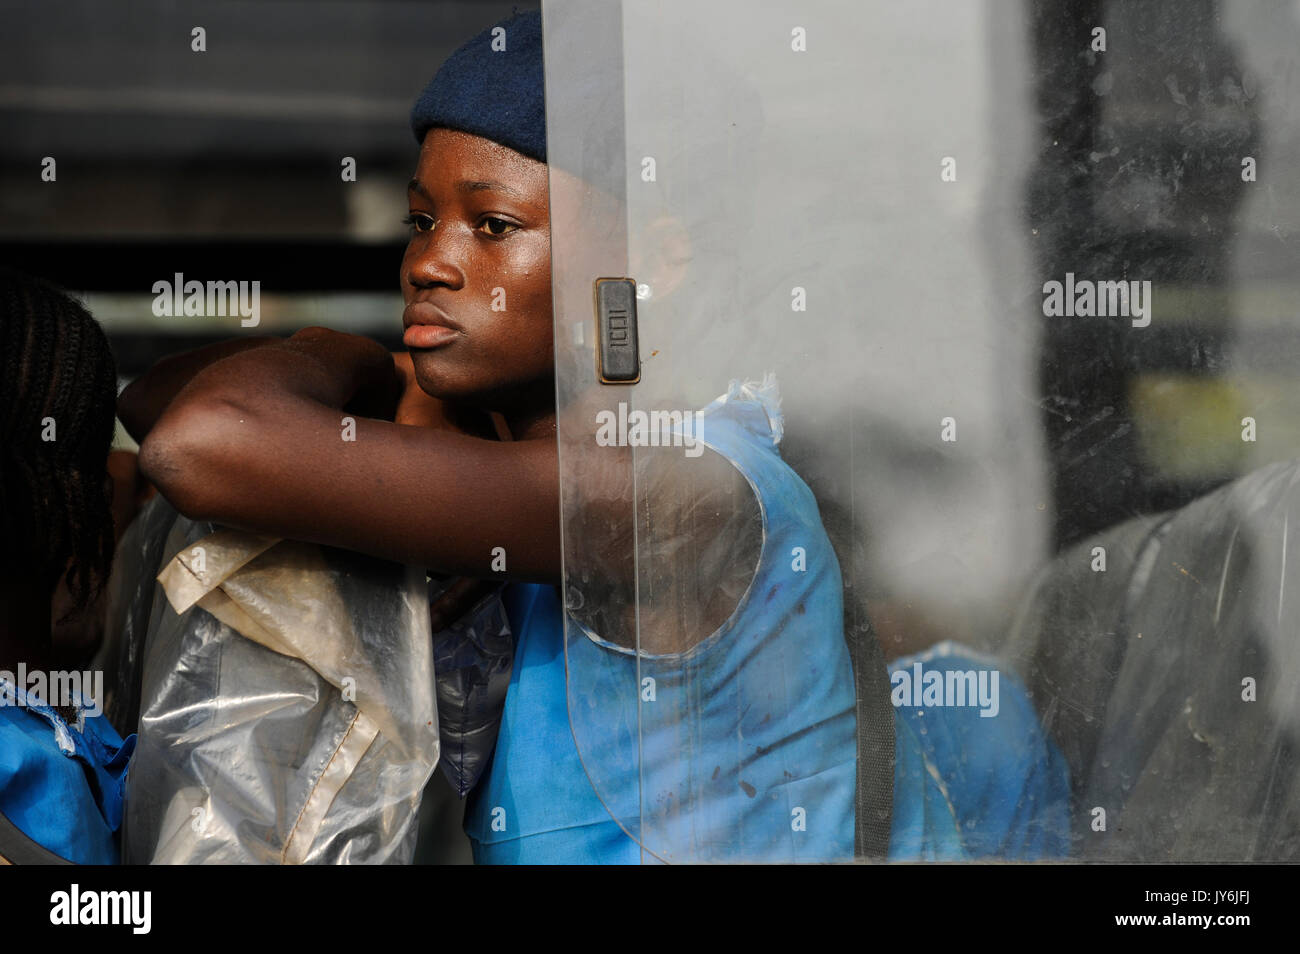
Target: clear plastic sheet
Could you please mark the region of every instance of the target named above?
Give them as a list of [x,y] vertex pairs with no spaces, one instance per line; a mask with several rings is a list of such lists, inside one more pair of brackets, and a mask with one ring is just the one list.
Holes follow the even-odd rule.
[[[737,812],[710,814],[736,791],[762,753],[742,706],[725,706],[700,667],[662,657],[663,632],[698,624],[689,589],[750,558],[735,524],[703,548],[672,532],[684,493],[654,476],[655,461],[680,449],[594,440],[594,414],[700,409],[735,381],[775,372],[781,395],[780,457],[810,488],[842,571],[846,632],[874,631],[891,661],[951,641],[986,655],[1011,685],[1019,674],[1072,772],[1074,857],[1134,861],[1285,858],[1295,855],[1296,681],[1290,463],[1300,452],[1296,407],[1300,312],[1295,44],[1300,22],[1289,5],[1140,3],[801,4],[796,12],[771,4],[548,0],[545,17],[569,717],[584,769],[606,809],[652,860],[797,859],[776,819],[761,821],[781,849],[752,849],[754,827]],[[592,282],[606,276],[635,281],[641,378],[631,386],[604,384],[598,375]],[[995,775],[1055,763],[1010,730],[1009,705],[982,723]],[[805,669],[843,664],[829,643],[762,678],[774,699]],[[679,786],[663,786],[665,737],[677,738]],[[964,776],[980,753],[957,748],[947,774]],[[704,747],[730,737],[736,749],[695,765]],[[988,824],[1000,807],[982,802],[968,829]],[[821,594],[805,608],[834,618],[834,598]],[[1107,569],[1093,570],[1093,546],[1106,547]]]
[[[743,3],[608,3],[566,0],[544,10],[564,563],[564,638],[569,720],[583,769],[608,813],[653,862],[848,860],[855,855],[854,816],[885,828],[880,791],[889,789],[893,730],[884,665],[859,611],[864,587],[853,590],[846,624],[844,589],[864,579],[853,547],[864,535],[850,505],[865,453],[842,429],[873,396],[844,365],[868,352],[871,323],[864,320],[860,259],[872,251],[859,226],[871,215],[861,162],[872,144],[871,126],[855,113],[873,72],[856,44],[867,35],[863,22],[845,31],[830,5],[814,5],[791,21],[774,9]],[[605,386],[594,372],[597,339],[592,309],[594,279],[623,275],[636,282],[641,378],[632,386]],[[681,417],[680,432],[637,440],[634,420],[665,414]],[[872,779],[855,781],[855,703],[860,708]],[[796,24],[822,36],[817,56],[800,57],[791,47]],[[839,486],[814,498],[811,477],[832,477]],[[596,433],[600,419],[621,422],[609,441]],[[703,421],[702,446],[690,447],[692,422]],[[797,467],[786,453],[790,437],[804,459]],[[850,647],[872,649],[855,668]],[[818,303],[805,310],[802,297],[817,288]]]
[[[139,743],[131,770],[123,842],[124,861],[133,863],[404,863],[413,858],[420,796],[439,758],[438,725],[424,572],[342,551],[230,531],[178,518],[167,537],[164,553],[175,554],[162,573],[144,651]],[[134,559],[145,573],[151,553],[119,552],[119,572],[131,574]]]
[[1300,756],[1300,639],[1300,535],[1290,527],[1292,514],[1300,521],[1300,460],[1259,469],[1173,513],[1136,519],[1082,541],[1046,568],[1023,610],[1012,643],[1038,710],[1070,763],[1074,798],[1072,837],[1075,857],[1086,860],[1137,862],[1300,861]]
[[123,737],[135,731],[139,720],[141,685],[144,668],[144,648],[151,625],[156,626],[155,609],[160,611],[166,600],[155,578],[163,563],[168,535],[179,515],[163,497],[157,495],[144,506],[128,528],[118,545],[108,589],[105,639],[92,666],[104,673],[105,715]]

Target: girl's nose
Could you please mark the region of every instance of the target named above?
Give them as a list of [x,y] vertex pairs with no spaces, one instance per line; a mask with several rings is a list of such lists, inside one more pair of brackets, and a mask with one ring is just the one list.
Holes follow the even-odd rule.
[[414,286],[422,287],[440,284],[459,289],[464,283],[465,276],[454,247],[455,243],[447,241],[444,224],[438,223],[428,232],[421,236],[422,240],[418,249],[410,249],[406,261],[407,279]]

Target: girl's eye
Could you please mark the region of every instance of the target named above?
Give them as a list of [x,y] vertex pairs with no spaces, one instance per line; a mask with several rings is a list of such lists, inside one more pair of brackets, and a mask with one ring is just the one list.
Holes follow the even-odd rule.
[[403,219],[403,223],[411,227],[417,232],[426,232],[431,230],[435,224],[433,218],[427,215],[419,213],[412,213]]
[[[518,226],[499,218],[489,217],[483,220],[483,225],[487,226],[487,234],[494,237],[499,237],[510,233],[510,231],[517,230]],[[502,227],[500,229],[494,228],[493,225]]]

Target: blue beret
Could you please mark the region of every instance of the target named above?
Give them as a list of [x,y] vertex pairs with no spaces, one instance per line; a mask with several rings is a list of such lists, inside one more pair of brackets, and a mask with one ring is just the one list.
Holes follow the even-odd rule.
[[[541,17],[536,11],[517,14],[481,32],[454,52],[444,63],[416,101],[409,120],[417,142],[421,142],[430,127],[445,127],[489,139],[538,161],[547,162],[543,72]],[[492,35],[502,29],[504,34]]]

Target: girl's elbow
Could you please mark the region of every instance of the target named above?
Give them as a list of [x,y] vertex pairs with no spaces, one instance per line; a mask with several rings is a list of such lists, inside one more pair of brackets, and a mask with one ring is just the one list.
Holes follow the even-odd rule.
[[155,427],[145,438],[140,447],[138,462],[140,471],[178,511],[190,518],[199,518],[204,503],[197,492],[205,482],[194,472],[198,469],[194,455],[182,449],[183,442],[163,428]]
[[169,412],[149,432],[140,447],[139,468],[144,475],[179,512],[192,519],[216,519],[221,509],[220,493],[228,488],[229,481],[222,471],[223,463],[230,460],[229,452],[223,452],[215,439],[224,429],[208,413]]

